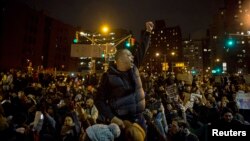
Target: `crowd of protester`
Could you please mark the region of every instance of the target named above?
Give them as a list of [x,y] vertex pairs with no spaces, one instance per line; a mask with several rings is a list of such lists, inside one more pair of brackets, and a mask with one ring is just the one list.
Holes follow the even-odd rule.
[[[80,74],[73,76],[60,73],[56,75],[45,71],[33,72],[35,71],[24,71],[11,69],[5,72],[1,72],[0,79],[0,138],[6,141],[18,141],[22,140],[29,141],[106,141],[112,141],[119,136],[121,131],[116,124],[107,122],[98,112],[98,110],[95,106],[95,96],[98,86],[99,76],[95,74],[88,74],[84,76]],[[165,77],[162,75],[155,75],[151,73],[141,73],[142,81],[146,97],[146,109],[143,114],[146,120],[147,128],[146,132],[137,124],[124,121],[126,128],[126,136],[132,140],[141,141],[145,140],[150,141],[199,141],[207,141],[207,127],[211,125],[218,125],[229,128],[234,126],[245,125],[249,125],[250,120],[240,111],[236,98],[238,91],[250,92],[250,86],[246,84],[243,76],[229,75],[220,76],[221,80],[220,83],[216,82],[214,77],[194,76],[190,84],[183,80],[178,80],[174,74],[170,74]]]

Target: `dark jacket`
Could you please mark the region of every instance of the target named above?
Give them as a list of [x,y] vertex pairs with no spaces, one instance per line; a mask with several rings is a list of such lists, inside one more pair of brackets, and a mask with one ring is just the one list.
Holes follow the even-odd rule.
[[134,55],[134,60],[135,66],[126,72],[121,72],[117,69],[115,65],[110,65],[108,71],[104,73],[101,79],[100,84],[97,90],[97,94],[95,100],[95,104],[100,114],[105,116],[109,121],[115,116],[120,118],[129,120],[135,118],[139,114],[143,112],[145,108],[145,95],[143,90],[139,72],[137,68],[140,65],[149,46],[149,33],[145,32],[143,37],[143,41],[137,51]]

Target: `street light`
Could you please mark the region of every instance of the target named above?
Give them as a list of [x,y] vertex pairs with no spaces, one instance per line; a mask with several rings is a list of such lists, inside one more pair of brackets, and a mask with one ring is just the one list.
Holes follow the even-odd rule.
[[158,52],[155,54],[157,58],[158,57],[159,57],[160,54]]
[[155,71],[158,72],[159,70],[158,71],[159,67],[159,62],[160,62],[158,58],[159,58],[160,54],[161,53],[157,52],[155,54],[155,58],[156,56],[154,67],[155,65]]
[[[103,64],[104,66],[104,71],[106,72],[108,68],[107,58],[108,56],[108,42],[106,42],[106,45],[104,55],[105,63]],[[103,25],[102,28],[102,32],[105,34],[107,34],[109,30],[109,29],[107,25]]]
[[[171,71],[173,74],[174,61],[174,59],[172,59],[171,66]],[[171,53],[172,58],[173,57],[177,54],[173,51]]]
[[102,32],[104,33],[108,33],[109,29],[110,28],[106,25],[103,25],[102,28]]
[[172,54],[170,55],[175,56],[175,52],[174,51],[170,53]]

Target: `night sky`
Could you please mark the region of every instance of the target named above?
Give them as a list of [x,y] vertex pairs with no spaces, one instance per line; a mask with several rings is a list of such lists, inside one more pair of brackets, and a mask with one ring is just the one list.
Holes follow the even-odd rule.
[[60,20],[65,23],[70,24],[76,26],[80,26],[84,29],[87,29],[92,31],[96,31],[100,29],[101,25],[106,24],[113,28],[122,28],[130,30],[135,34],[139,35],[140,30],[144,28],[144,23],[149,20],[153,21],[161,19],[165,20],[167,26],[180,26],[182,30],[184,37],[188,35],[189,33],[194,34],[199,34],[207,29],[212,20],[213,15],[217,12],[219,8],[223,6],[222,1],[224,0],[19,0],[24,1],[33,7],[39,10],[44,9],[49,16]]

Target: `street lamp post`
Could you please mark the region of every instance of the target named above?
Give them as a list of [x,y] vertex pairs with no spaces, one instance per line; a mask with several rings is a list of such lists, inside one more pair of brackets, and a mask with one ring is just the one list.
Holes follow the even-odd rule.
[[175,72],[173,71],[174,65],[174,58],[173,57],[175,56],[175,52],[173,52],[175,51],[171,52],[172,59],[171,64],[171,73]]
[[165,66],[164,74],[164,78],[166,78],[167,67],[166,58],[166,54],[164,54],[164,66],[165,64],[164,68]]
[[158,57],[160,56],[160,53],[158,52],[155,53],[156,58],[155,63],[155,70],[158,74],[159,69],[158,71],[159,67],[159,61]]
[[108,43],[106,43],[105,50],[104,54],[105,52],[104,60],[105,58],[104,62],[105,61],[103,65],[104,65],[104,71],[106,72],[108,69],[108,60],[107,62],[108,56]]
[[[104,56],[105,54],[104,58],[105,60],[103,61],[105,61],[103,65],[104,65],[104,71],[106,72],[108,69],[108,60],[107,62],[108,56],[108,52],[109,54],[108,49],[108,42],[105,43],[105,47]],[[109,29],[105,24],[102,28],[102,32],[104,33],[108,33]]]

